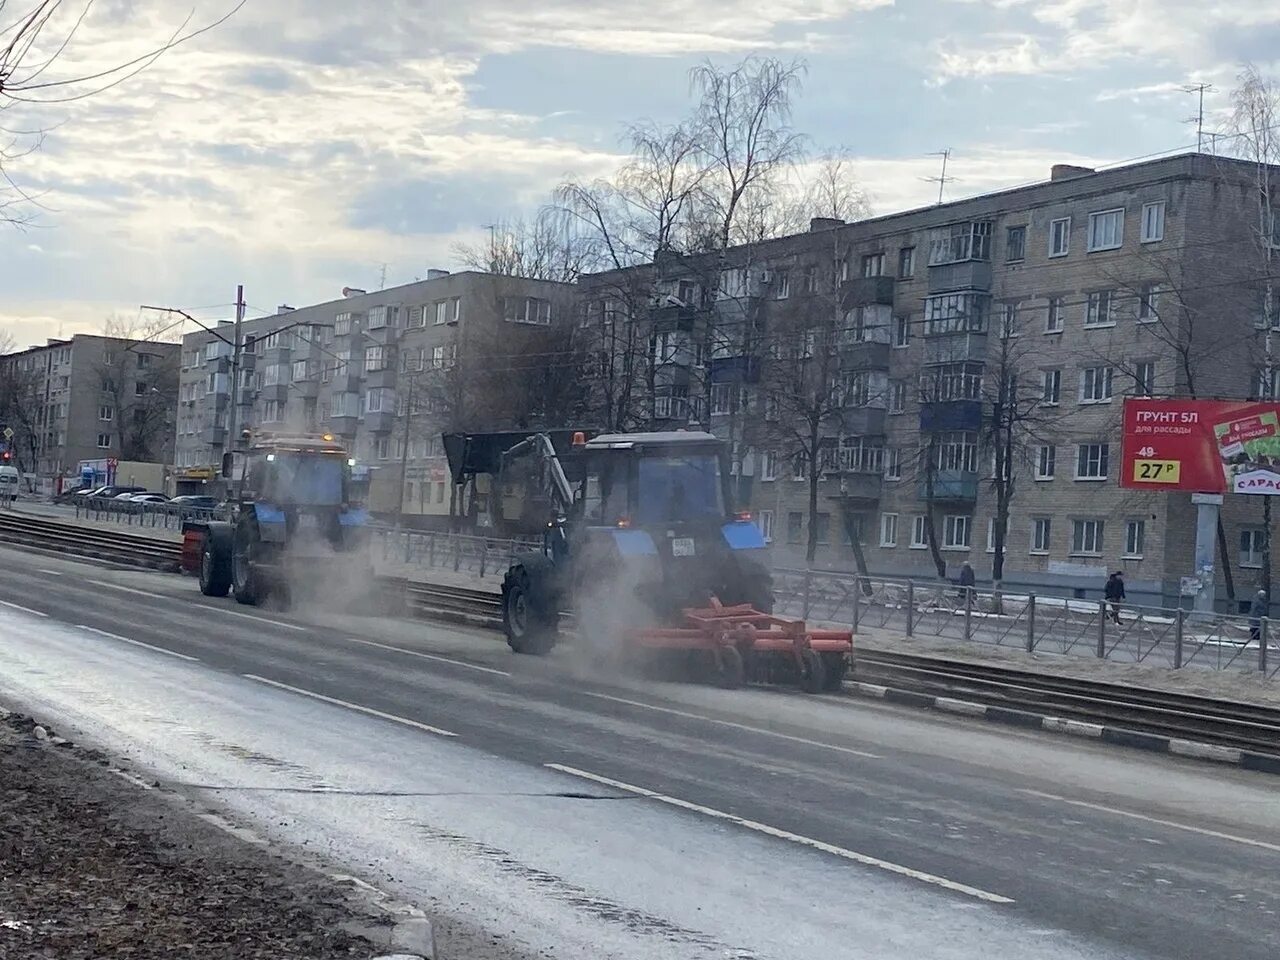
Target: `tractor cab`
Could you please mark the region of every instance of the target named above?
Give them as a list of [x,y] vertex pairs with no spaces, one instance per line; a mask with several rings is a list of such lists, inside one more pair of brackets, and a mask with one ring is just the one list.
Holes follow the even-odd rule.
[[603,435],[581,445],[583,479],[576,495],[584,522],[594,525],[647,528],[673,525],[690,528],[718,526],[728,518],[725,456],[722,443],[709,434],[681,432],[624,435]]

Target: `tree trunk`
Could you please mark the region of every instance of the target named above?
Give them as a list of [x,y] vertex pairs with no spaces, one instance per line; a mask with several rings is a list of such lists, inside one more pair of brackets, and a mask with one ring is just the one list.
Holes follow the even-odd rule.
[[852,550],[856,569],[859,576],[858,580],[859,588],[864,595],[870,596],[872,592],[867,564],[860,540],[859,531],[855,528],[853,511],[846,505],[841,505],[840,511],[843,525]]
[[818,450],[815,437],[811,449],[815,455],[810,458],[808,466],[808,521],[809,527],[806,554],[806,564],[812,566],[816,556],[818,531],[816,522],[818,511],[818,491],[819,477]]
[[1217,525],[1217,541],[1219,557],[1222,566],[1228,599],[1235,600],[1235,586],[1224,526],[1220,514]]
[[926,538],[938,579],[946,579],[946,563],[939,550],[934,519],[935,514],[934,487],[935,470],[936,438],[931,435],[928,447],[925,468],[926,499],[925,520]]
[[1271,597],[1272,575],[1272,508],[1270,495],[1263,495],[1263,524],[1264,528],[1263,545],[1263,554],[1260,589],[1264,590],[1269,601]]

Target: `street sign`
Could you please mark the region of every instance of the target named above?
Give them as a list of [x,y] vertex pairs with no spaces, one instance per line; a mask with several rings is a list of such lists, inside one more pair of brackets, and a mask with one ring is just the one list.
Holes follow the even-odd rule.
[[10,427],[6,427],[3,431],[3,435],[6,440],[12,440],[15,434],[14,430]]
[[1127,488],[1205,493],[1280,494],[1280,403],[1162,398],[1126,398],[1125,403],[1120,483]]

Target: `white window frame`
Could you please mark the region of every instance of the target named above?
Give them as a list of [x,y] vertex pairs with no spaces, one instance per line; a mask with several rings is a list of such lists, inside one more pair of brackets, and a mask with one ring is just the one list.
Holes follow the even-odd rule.
[[[1042,398],[1041,402],[1043,406],[1058,406],[1061,402],[1061,382],[1062,368],[1051,368],[1042,370]],[[1052,393],[1050,388],[1052,385]]]
[[1165,291],[1163,285],[1157,282],[1145,283],[1140,291],[1136,322],[1143,324],[1155,323],[1160,320],[1159,308],[1160,298]]
[[[1083,443],[1077,445],[1076,454],[1075,474],[1074,479],[1078,481],[1093,482],[1105,482],[1108,478],[1110,464],[1109,443]],[[1086,468],[1095,467],[1099,472],[1081,473],[1082,461]],[[1093,456],[1094,447],[1097,451],[1097,456]]]
[[111,433],[99,433],[97,436],[97,449],[111,449]]
[[448,311],[449,299],[439,300],[434,302],[434,308],[433,325],[445,325],[448,321]]
[[761,452],[761,459],[760,478],[761,482],[769,482],[777,479],[777,467],[778,455],[776,450],[766,450]]
[[1130,519],[1126,521],[1125,544],[1125,549],[1122,556],[1126,559],[1142,559],[1144,555],[1145,543],[1145,519]]
[[[1066,257],[1070,254],[1071,217],[1053,218],[1049,224],[1048,256],[1052,258]],[[1059,238],[1059,227],[1062,227],[1061,238],[1062,242],[1060,250],[1057,242]]]
[[1105,521],[1101,518],[1073,518],[1072,523],[1072,537],[1070,549],[1070,556],[1102,556],[1105,549]]
[[909,279],[914,277],[914,265],[916,247],[911,246],[899,248],[898,270],[897,279]]
[[862,276],[865,278],[879,277],[884,275],[885,259],[885,255],[883,251],[877,253],[869,254],[862,256]]
[[928,549],[928,540],[926,524],[927,519],[926,515],[920,514],[915,514],[912,519],[912,535],[909,549]]
[[112,422],[114,418],[114,407],[107,405],[100,405],[98,413],[98,420],[101,422]]
[[1029,553],[1033,555],[1045,555],[1050,554],[1052,533],[1052,517],[1034,517],[1032,523]]
[[773,542],[774,521],[775,515],[773,509],[764,509],[757,512],[756,519],[757,525],[761,532],[762,537],[767,544]]
[[788,270],[783,269],[774,271],[774,299],[779,300],[784,300],[789,298],[790,292],[790,276]]
[[1164,236],[1166,204],[1164,200],[1145,203],[1142,208],[1141,229],[1140,243],[1153,243],[1162,241]]
[[900,481],[902,478],[902,452],[900,447],[885,447],[885,472],[884,477],[886,481]]
[[[940,549],[950,551],[971,551],[973,516],[965,514],[958,515],[945,515],[943,525],[944,529],[943,542]],[[957,534],[963,532],[963,540],[957,539]]]
[[[1156,361],[1152,360],[1134,361],[1134,396],[1150,397],[1155,395]],[[1140,375],[1149,371],[1149,376],[1144,378]]]
[[1109,328],[1115,326],[1116,291],[1111,289],[1090,291],[1086,297],[1086,311],[1083,327],[1087,329]]
[[[994,537],[996,517],[989,517],[987,525],[987,536],[985,552],[994,554],[995,550]],[[1008,544],[1005,542],[1005,549],[1007,553]],[[1007,530],[1006,532],[1006,540],[1007,542]]]
[[879,547],[896,547],[897,541],[898,513],[881,513]]
[[888,407],[888,414],[901,414],[905,412],[908,389],[908,382],[904,380],[895,380],[890,382],[890,393]]
[[[1259,569],[1262,565],[1262,555],[1265,529],[1258,527],[1256,528],[1245,528],[1240,531],[1240,547],[1238,559],[1238,566],[1244,569]],[[1245,545],[1246,537],[1249,542],[1249,549],[1246,554]]]
[[1036,451],[1034,479],[1038,481],[1045,481],[1054,480],[1056,473],[1056,445],[1044,444],[1038,446]]
[[1079,394],[1079,404],[1084,405],[1107,404],[1111,402],[1113,395],[1114,367],[1108,365],[1082,368],[1080,375]]
[[732,384],[727,382],[712,384],[710,390],[710,416],[717,416],[730,415],[732,402]]
[[1088,217],[1087,241],[1086,250],[1091,253],[1117,249],[1123,247],[1125,209],[1121,207],[1090,213]]
[[1059,296],[1048,297],[1048,304],[1046,316],[1046,334],[1059,334],[1063,332],[1065,327],[1065,309],[1064,298]]
[[894,317],[893,349],[903,349],[908,347],[911,339],[910,324],[910,317],[907,315],[899,315]]

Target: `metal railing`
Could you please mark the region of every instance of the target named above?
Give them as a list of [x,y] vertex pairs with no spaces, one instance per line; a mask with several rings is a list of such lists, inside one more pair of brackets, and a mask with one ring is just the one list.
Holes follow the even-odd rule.
[[75,518],[100,522],[111,522],[142,528],[160,528],[168,530],[181,530],[184,520],[199,520],[222,519],[226,517],[221,508],[202,508],[164,503],[142,503],[104,498],[81,497],[74,501]]
[[852,625],[855,630],[874,629],[959,642],[1018,648],[1025,651],[1157,665],[1172,669],[1194,668],[1251,671],[1273,678],[1280,670],[1280,625],[1266,618],[1256,621],[1246,616],[1124,604],[1117,609],[1102,601],[967,589],[948,582],[868,577],[818,571],[774,570],[777,612],[810,619]]
[[442,532],[396,530],[387,528],[375,528],[375,555],[380,556],[383,564],[403,564],[408,566],[470,573],[480,577],[501,576],[507,568],[515,552],[536,546],[539,541],[526,541]]

